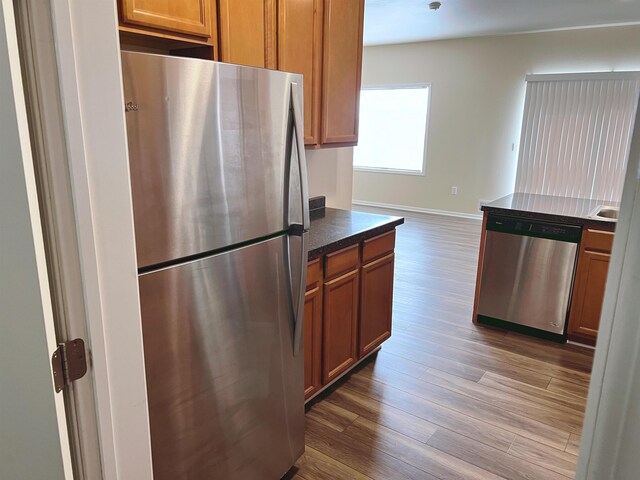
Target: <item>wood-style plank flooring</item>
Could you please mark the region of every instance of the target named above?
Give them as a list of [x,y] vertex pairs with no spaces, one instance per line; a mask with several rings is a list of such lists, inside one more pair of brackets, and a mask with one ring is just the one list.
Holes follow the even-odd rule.
[[[542,479],[546,480],[574,478],[592,359],[592,350],[574,345],[560,345],[514,333],[474,326],[471,321],[480,230],[480,221],[406,213],[406,223],[397,230],[393,333],[377,356],[311,403],[306,416],[306,452],[291,473],[291,478],[308,480],[325,479]],[[367,209],[373,212],[398,213]]]

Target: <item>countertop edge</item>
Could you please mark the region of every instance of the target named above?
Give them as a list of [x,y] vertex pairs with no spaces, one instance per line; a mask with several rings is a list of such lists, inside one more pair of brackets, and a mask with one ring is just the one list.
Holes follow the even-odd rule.
[[343,248],[392,230],[406,221],[403,217],[399,217],[399,218],[377,226],[352,234],[316,248],[308,251],[308,261],[312,261],[321,256],[339,250]]

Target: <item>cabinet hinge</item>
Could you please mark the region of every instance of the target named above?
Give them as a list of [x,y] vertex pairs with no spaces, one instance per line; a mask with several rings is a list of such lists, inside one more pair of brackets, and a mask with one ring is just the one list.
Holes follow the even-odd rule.
[[87,365],[84,341],[78,338],[64,343],[59,343],[57,348],[52,355],[52,366],[53,370],[55,391],[60,392],[72,382],[84,376],[87,370]]

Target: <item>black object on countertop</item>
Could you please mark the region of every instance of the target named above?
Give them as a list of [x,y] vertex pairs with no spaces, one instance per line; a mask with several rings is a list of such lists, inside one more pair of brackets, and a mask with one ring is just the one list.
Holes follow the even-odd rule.
[[310,210],[311,223],[309,233],[309,252],[308,259],[311,260],[328,253],[389,231],[404,223],[404,218],[400,217],[329,208],[319,208]]
[[514,193],[501,198],[481,207],[482,211],[505,214],[515,216],[578,225],[585,227],[593,227],[603,230],[611,231],[615,230],[615,222],[588,217],[597,207],[603,205],[615,207],[619,207],[619,202],[574,198],[534,194]]
[[309,199],[309,207],[310,211],[316,210],[319,209],[324,209],[326,205],[326,197],[324,196],[317,196]]

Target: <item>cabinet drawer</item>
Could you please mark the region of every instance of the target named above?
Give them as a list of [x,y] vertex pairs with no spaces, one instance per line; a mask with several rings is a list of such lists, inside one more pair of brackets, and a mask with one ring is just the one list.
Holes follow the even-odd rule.
[[308,291],[318,287],[322,279],[322,268],[320,258],[312,261],[308,264],[307,270],[306,285],[306,290]]
[[364,263],[389,253],[393,251],[395,247],[395,228],[394,230],[370,239],[364,241],[363,243],[362,262]]
[[601,252],[611,253],[613,241],[614,236],[614,232],[610,232],[597,230],[587,229],[583,234],[582,245],[583,249],[588,250],[603,251]]
[[327,254],[325,262],[325,279],[328,280],[354,269],[358,267],[359,253],[359,245],[356,244],[333,253]]

